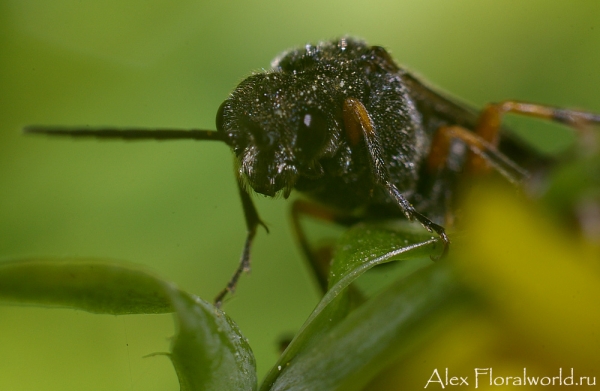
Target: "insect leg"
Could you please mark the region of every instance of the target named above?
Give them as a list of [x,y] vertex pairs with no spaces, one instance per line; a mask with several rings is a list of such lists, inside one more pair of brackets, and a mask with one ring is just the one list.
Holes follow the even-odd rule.
[[434,137],[428,159],[428,166],[431,171],[435,171],[445,166],[451,146],[453,140],[458,139],[465,143],[473,155],[483,160],[486,165],[488,164],[493,167],[510,181],[514,183],[519,183],[527,177],[528,173],[503,154],[491,143],[474,133],[465,128],[458,126],[445,126],[439,128]]
[[[504,102],[487,105],[481,112],[475,132],[484,140],[497,147],[499,140],[499,134],[501,126],[502,116],[508,113],[512,113],[545,119],[564,124],[574,129],[582,130],[591,124],[600,123],[600,114],[583,111],[555,107],[516,101],[504,101]],[[470,154],[467,164],[469,170],[473,172],[485,170],[487,166],[485,157],[475,154]]]
[[243,208],[247,229],[247,234],[242,253],[239,264],[236,270],[226,286],[214,299],[214,305],[218,308],[220,307],[226,295],[234,292],[239,278],[243,272],[248,272],[250,269],[250,253],[251,247],[258,225],[262,225],[268,232],[268,228],[260,218],[253,202],[250,196],[238,179],[238,188]]
[[314,249],[310,246],[306,237],[305,232],[300,223],[301,216],[309,216],[318,220],[335,223],[347,226],[357,223],[358,219],[350,216],[337,213],[328,208],[303,200],[297,200],[292,204],[291,217],[294,234],[307,260],[312,271],[316,278],[322,293],[326,293],[328,286],[328,277],[330,256],[325,256]]
[[440,236],[444,246],[443,252],[440,257],[444,255],[447,251],[449,243],[449,239],[443,227],[434,223],[425,216],[415,210],[409,201],[405,198],[397,187],[390,181],[386,164],[384,160],[381,143],[373,122],[366,108],[358,99],[352,98],[347,98],[344,102],[343,112],[344,120],[344,124],[350,140],[352,143],[361,134],[366,143],[370,159],[371,170],[374,179],[376,183],[384,187],[388,192],[396,201],[401,210],[410,221],[416,220],[425,228],[430,232],[434,232]]

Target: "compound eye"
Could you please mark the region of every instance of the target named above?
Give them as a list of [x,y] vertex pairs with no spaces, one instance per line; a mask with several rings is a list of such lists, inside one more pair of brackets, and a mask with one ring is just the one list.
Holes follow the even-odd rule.
[[300,121],[297,138],[296,146],[303,157],[312,158],[316,156],[321,150],[327,140],[328,130],[328,125],[326,116],[321,112],[317,110],[309,110],[300,117]]
[[266,152],[273,150],[278,144],[279,138],[279,134],[274,131],[269,131],[265,129],[261,124],[252,120],[244,119],[240,121],[242,129],[248,134],[250,135],[254,145],[261,151]]
[[217,131],[222,132],[224,131],[224,109],[226,101],[224,101],[219,107],[219,108],[216,115],[216,127]]

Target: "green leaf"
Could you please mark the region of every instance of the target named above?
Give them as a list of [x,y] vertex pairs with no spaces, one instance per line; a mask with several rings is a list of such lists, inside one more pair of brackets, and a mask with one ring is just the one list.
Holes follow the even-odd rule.
[[255,360],[247,341],[233,321],[221,311],[210,304],[198,298],[180,291],[173,289],[171,295],[176,312],[175,316],[178,320],[179,330],[173,342],[170,357],[177,373],[182,391],[205,390],[257,390],[257,381]]
[[[309,346],[318,346],[348,315],[357,304],[356,295],[349,289],[352,282],[365,272],[375,266],[394,260],[415,260],[434,253],[435,249],[440,247],[439,240],[421,232],[416,233],[408,230],[403,226],[403,230],[387,225],[359,224],[347,231],[338,242],[330,273],[330,288],[271,371],[267,375],[260,390],[281,389],[286,389],[290,384],[300,385],[304,376],[294,370],[292,375],[281,376],[290,371],[298,360],[302,361],[309,351]],[[315,388],[321,390],[321,385],[313,384]],[[350,350],[347,354],[354,353]]]
[[126,267],[121,263],[82,259],[27,259],[0,263],[0,300],[8,303],[72,308],[99,314],[153,314],[174,312],[171,301],[164,288],[164,281],[134,266]]
[[175,318],[178,324],[178,333],[174,338],[170,357],[180,381],[181,391],[255,390],[257,386],[255,360],[249,345],[233,321],[221,311],[205,301],[179,290],[171,284],[137,268],[117,263],[94,260],[24,260],[0,263],[0,301],[16,304],[23,304],[73,308],[94,313],[119,315],[124,314],[159,313],[175,312]]
[[441,263],[414,273],[407,278],[402,278],[398,280],[381,294],[370,300],[354,311],[325,334],[307,344],[295,357],[285,365],[269,389],[279,391],[322,390],[360,390],[380,371],[386,368],[387,364],[401,357],[408,356],[425,329],[433,323],[432,319],[443,309],[460,302],[461,292],[459,285],[449,268]]
[[416,230],[413,226],[400,222],[392,222],[385,224],[364,223],[356,225],[344,233],[337,246],[334,258],[331,265],[329,283],[330,289],[344,280],[353,280],[374,266],[386,263],[395,260],[406,260],[427,257],[435,254],[436,248],[441,250],[440,241],[421,229]]

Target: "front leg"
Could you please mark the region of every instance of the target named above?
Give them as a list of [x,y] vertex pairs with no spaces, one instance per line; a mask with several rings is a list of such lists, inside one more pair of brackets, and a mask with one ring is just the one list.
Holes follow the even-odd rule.
[[218,309],[222,304],[223,300],[228,293],[233,293],[235,289],[242,272],[248,272],[250,269],[250,255],[251,247],[258,225],[262,225],[268,232],[268,229],[259,216],[255,206],[250,196],[242,184],[240,179],[237,180],[238,189],[242,204],[247,228],[247,234],[242,253],[239,264],[236,270],[225,288],[218,294],[214,300],[214,304]]
[[344,103],[343,113],[346,130],[351,143],[356,144],[361,137],[364,139],[368,150],[371,172],[375,183],[384,187],[410,221],[416,220],[430,232],[434,232],[440,236],[444,246],[441,257],[446,254],[450,241],[443,227],[434,223],[425,216],[415,210],[411,203],[405,198],[395,184],[390,181],[386,162],[383,156],[382,146],[374,123],[366,108],[358,99],[352,98],[347,98]]
[[348,227],[358,222],[360,220],[353,216],[337,212],[326,207],[310,202],[299,199],[292,204],[291,219],[294,235],[309,264],[310,270],[316,279],[322,294],[326,293],[328,289],[329,270],[331,261],[331,255],[323,257],[323,251],[317,251],[309,245],[305,232],[300,223],[301,218],[305,216],[318,220],[342,225]]

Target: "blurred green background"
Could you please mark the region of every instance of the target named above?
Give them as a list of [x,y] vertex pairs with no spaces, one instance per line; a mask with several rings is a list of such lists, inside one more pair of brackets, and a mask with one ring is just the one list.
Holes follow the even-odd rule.
[[[252,72],[268,68],[272,58],[284,49],[350,33],[388,48],[397,60],[435,84],[474,105],[506,99],[517,99],[600,111],[600,2],[496,1],[365,1],[247,2],[128,0],[95,2],[69,0],[48,2],[0,1],[0,259],[40,256],[86,256],[124,260],[140,263],[187,290],[209,300],[223,287],[237,264],[246,230],[232,172],[232,159],[226,146],[199,142],[139,143],[82,141],[24,136],[20,130],[26,124],[213,128],[216,109],[236,84]],[[37,390],[177,390],[177,379],[166,357],[142,358],[149,353],[167,351],[173,328],[171,316],[99,316],[71,310],[53,310],[1,306],[0,311],[0,389]],[[253,252],[253,273],[243,277],[236,294],[224,307],[250,341],[257,358],[260,377],[277,359],[277,339],[298,329],[319,298],[292,238],[287,220],[288,204],[282,200],[256,199],[258,208],[272,233],[259,232]],[[512,119],[511,123],[545,151],[557,150],[571,139],[567,131],[526,120]]]

